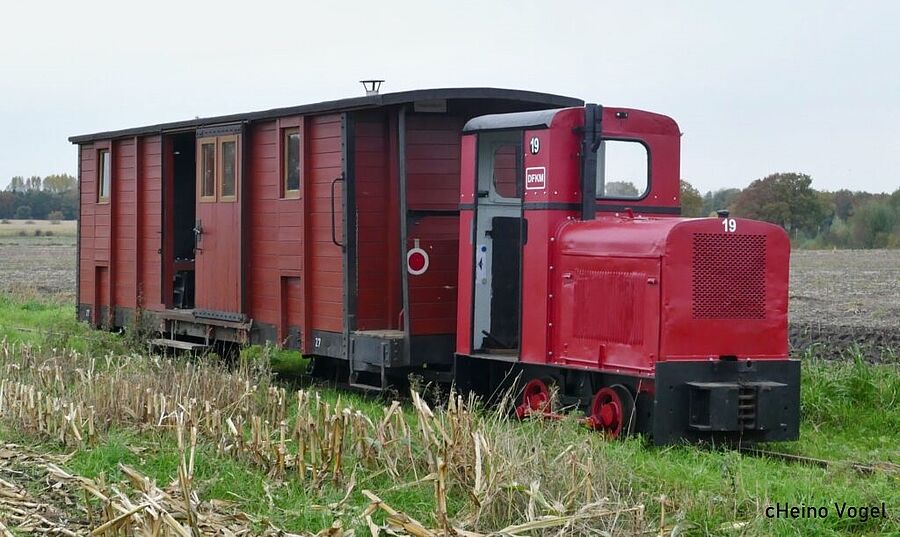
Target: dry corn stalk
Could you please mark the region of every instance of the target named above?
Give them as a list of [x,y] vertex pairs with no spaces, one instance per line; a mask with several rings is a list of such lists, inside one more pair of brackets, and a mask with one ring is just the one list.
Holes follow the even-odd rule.
[[[411,393],[411,413],[395,400],[377,417],[371,417],[340,402],[330,403],[316,391],[287,392],[285,388],[212,364],[194,364],[140,356],[89,358],[70,352],[43,353],[33,348],[14,348],[0,341],[0,418],[24,431],[77,448],[96,443],[110,426],[169,431],[178,439],[183,454],[178,476],[177,507],[156,501],[125,518],[175,532],[172,520],[193,536],[204,530],[193,482],[194,451],[200,439],[215,446],[219,453],[259,467],[276,479],[297,479],[312,491],[324,486],[352,486],[356,472],[387,473],[400,487],[433,482],[434,534],[473,532],[471,528],[538,524],[541,532],[552,517],[574,534],[592,517],[625,517],[628,528],[640,526],[640,516],[633,516],[621,503],[602,499],[617,493],[601,486],[603,473],[595,468],[589,445],[565,446],[553,453],[539,440],[510,432],[510,426],[495,416],[473,412],[475,401],[451,393],[445,404],[433,408],[417,393]],[[105,507],[85,513],[101,525],[144,505],[149,485],[140,485],[140,495],[126,500],[99,482],[84,491]],[[469,505],[456,514],[448,511],[448,497],[469,497]],[[364,516],[358,521],[372,531]],[[608,522],[605,527],[614,529],[619,522]],[[401,482],[402,476],[412,476],[408,483]]]

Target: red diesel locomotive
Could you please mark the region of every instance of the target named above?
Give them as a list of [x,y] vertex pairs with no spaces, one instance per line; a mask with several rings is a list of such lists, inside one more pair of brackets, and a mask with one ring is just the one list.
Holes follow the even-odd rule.
[[[616,435],[633,430],[649,433],[660,444],[679,438],[769,440],[796,438],[798,430],[799,362],[787,358],[787,289],[790,245],[785,231],[772,224],[728,217],[687,219],[679,215],[679,129],[671,118],[643,111],[589,105],[577,108],[487,116],[471,120],[464,129],[461,183],[460,266],[457,332],[457,374],[483,390],[491,390],[513,365],[527,379],[519,412],[540,410],[548,399],[548,383],[588,405],[591,424]],[[506,153],[515,154],[516,189],[506,185]]]
[[217,342],[272,343],[312,355],[316,373],[342,376],[352,385],[381,390],[413,373],[488,395],[517,381],[523,389],[518,414],[547,413],[554,389],[563,404],[585,407],[591,426],[615,435],[643,432],[660,444],[681,440],[766,441],[798,437],[800,362],[789,359],[787,333],[788,237],[777,225],[731,217],[680,218],[679,130],[673,119],[645,111],[597,106],[567,97],[511,90],[472,88],[404,92],[72,137],[79,148],[80,189],[78,316],[100,327],[119,328],[139,318],[156,323],[162,345],[198,349]]

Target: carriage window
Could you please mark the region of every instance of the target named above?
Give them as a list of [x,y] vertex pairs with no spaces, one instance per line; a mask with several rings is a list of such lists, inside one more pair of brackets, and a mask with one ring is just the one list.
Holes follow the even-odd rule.
[[215,201],[216,197],[216,147],[213,141],[201,143],[201,147],[199,164],[200,192],[200,197],[201,201]]
[[236,141],[232,139],[221,141],[221,151],[222,159],[221,163],[222,171],[220,200],[225,201],[234,201],[236,198],[237,156],[236,151]]
[[620,140],[604,140],[598,149],[596,194],[598,198],[631,199],[639,199],[645,196],[649,187],[649,157],[647,149],[641,142]]
[[295,198],[299,197],[300,189],[300,131],[296,128],[291,129],[287,129],[283,131],[283,159],[284,165],[283,178],[284,198]]
[[111,184],[111,172],[110,167],[111,163],[109,150],[103,149],[98,152],[98,161],[99,165],[98,174],[98,202],[109,202],[110,182]]
[[513,144],[505,144],[497,147],[494,152],[493,161],[493,187],[496,194],[503,198],[518,198],[516,182],[517,164],[516,165],[517,153],[517,146]]

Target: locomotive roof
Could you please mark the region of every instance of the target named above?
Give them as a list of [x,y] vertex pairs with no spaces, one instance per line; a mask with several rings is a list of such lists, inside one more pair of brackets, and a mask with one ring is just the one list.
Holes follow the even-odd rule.
[[[463,128],[463,132],[470,132],[482,130],[488,130],[522,128],[549,127],[551,124],[555,115],[565,108],[556,108],[552,109],[500,114],[490,114],[477,117],[469,120]],[[570,106],[580,106],[584,103],[578,103]]]
[[446,99],[492,99],[525,102],[550,107],[567,107],[583,105],[583,101],[577,98],[538,92],[497,88],[441,88],[370,95],[267,110],[164,123],[140,127],[73,136],[68,140],[76,144],[122,137],[159,133],[163,131],[197,128],[220,124],[270,119],[291,115],[298,115],[355,110],[413,103],[419,101]]

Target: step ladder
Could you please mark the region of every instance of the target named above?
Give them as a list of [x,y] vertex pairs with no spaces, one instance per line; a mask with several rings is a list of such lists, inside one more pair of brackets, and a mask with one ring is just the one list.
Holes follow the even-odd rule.
[[[372,392],[384,392],[388,386],[386,371],[384,354],[381,353],[377,371],[369,371],[370,368],[362,369],[357,369],[355,361],[355,350],[353,347],[353,341],[351,338],[351,346],[349,354],[349,369],[350,371],[348,383],[351,388]],[[377,375],[380,384],[372,384],[360,381],[360,374],[372,374]]]

